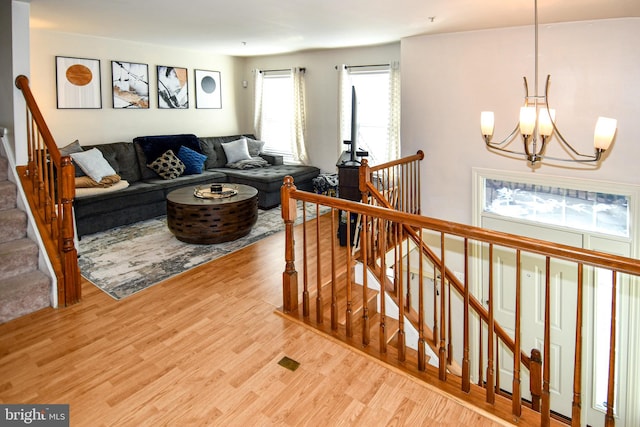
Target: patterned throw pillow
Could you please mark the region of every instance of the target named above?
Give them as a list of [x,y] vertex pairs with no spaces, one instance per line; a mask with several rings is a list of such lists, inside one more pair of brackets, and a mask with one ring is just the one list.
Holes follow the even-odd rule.
[[164,179],[174,179],[180,176],[185,171],[185,164],[176,156],[172,150],[167,150],[164,154],[146,166],[153,170]]
[[181,146],[176,156],[183,162],[185,166],[184,175],[199,174],[203,173],[203,169],[206,159],[207,161],[207,156],[203,154],[197,152],[185,146]]

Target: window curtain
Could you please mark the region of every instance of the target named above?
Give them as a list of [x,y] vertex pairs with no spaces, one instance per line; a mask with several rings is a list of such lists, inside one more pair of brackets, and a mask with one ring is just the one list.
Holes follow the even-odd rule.
[[401,114],[401,100],[400,69],[399,62],[394,61],[390,64],[389,85],[389,134],[388,157],[391,161],[400,158],[401,154],[400,129],[401,125],[400,120]]
[[294,161],[304,164],[308,164],[308,158],[305,139],[306,130],[305,87],[305,70],[301,68],[295,68],[291,70],[293,87],[293,102],[294,104],[292,122],[292,131],[293,135],[292,154]]
[[254,72],[254,132],[257,137],[260,138],[262,133],[263,115],[262,101],[263,99],[263,74],[261,70],[257,69]]

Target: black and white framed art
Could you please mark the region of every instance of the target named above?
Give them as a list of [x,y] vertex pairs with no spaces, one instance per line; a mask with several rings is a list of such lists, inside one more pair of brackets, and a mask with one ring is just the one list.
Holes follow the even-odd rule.
[[118,61],[111,61],[112,67],[112,82],[113,104],[114,109],[149,109],[149,77],[147,64]]
[[221,95],[220,72],[216,71],[199,70],[195,69],[196,108],[201,109],[221,109]]
[[56,85],[57,109],[102,109],[101,90],[100,65],[100,60],[94,59],[56,56]]
[[185,109],[189,108],[188,91],[188,80],[186,68],[167,66],[157,66],[158,107],[162,109]]

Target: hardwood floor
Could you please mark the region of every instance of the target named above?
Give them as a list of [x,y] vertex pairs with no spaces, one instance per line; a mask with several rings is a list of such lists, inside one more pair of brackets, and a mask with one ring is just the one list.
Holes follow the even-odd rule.
[[[71,426],[244,425],[333,425],[490,426],[507,424],[491,415],[478,412],[432,388],[317,333],[276,313],[281,303],[281,284],[284,265],[284,235],[278,233],[240,251],[189,271],[121,301],[115,301],[88,282],[83,281],[83,302],[65,309],[45,309],[0,326],[0,403],[69,403]],[[301,364],[297,370],[291,371],[277,364],[285,355]]]

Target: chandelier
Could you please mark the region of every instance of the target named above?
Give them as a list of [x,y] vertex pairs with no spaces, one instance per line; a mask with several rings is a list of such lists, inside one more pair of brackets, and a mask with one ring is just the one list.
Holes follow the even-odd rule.
[[[616,132],[617,120],[611,118],[599,117],[595,126],[594,139],[594,154],[581,154],[564,138],[556,126],[555,119],[555,110],[550,108],[548,95],[550,79],[550,75],[547,75],[544,91],[544,95],[538,95],[538,21],[537,0],[534,0],[535,56],[535,86],[534,95],[530,95],[526,77],[524,77],[525,96],[523,105],[520,110],[519,122],[508,136],[498,143],[492,140],[494,128],[494,112],[485,111],[481,112],[481,129],[484,140],[489,149],[525,157],[532,167],[542,160],[562,161],[583,163],[592,162],[599,162],[603,153],[608,149]],[[545,147],[554,133],[569,155],[569,158],[561,158],[545,156]],[[523,138],[523,151],[508,149],[509,144],[514,141],[519,132]]]

